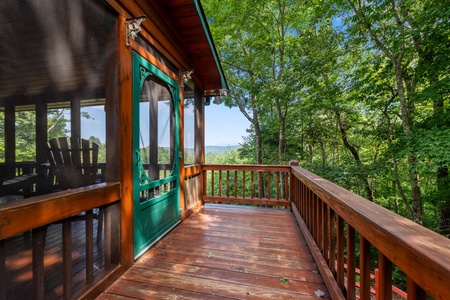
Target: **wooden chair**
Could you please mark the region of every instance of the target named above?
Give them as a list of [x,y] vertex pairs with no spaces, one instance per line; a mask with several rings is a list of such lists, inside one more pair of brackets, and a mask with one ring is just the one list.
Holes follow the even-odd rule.
[[37,184],[38,180],[38,175],[35,169],[35,164],[31,162],[14,162],[12,163],[4,163],[0,164],[0,197],[8,195],[22,195],[26,198],[31,196],[31,193],[33,189],[33,185]]
[[[98,159],[99,145],[93,142],[91,147],[88,140],[71,137],[69,146],[68,137],[60,137],[49,140],[49,146],[47,154],[48,161],[50,165],[50,169],[49,173],[52,178],[54,175],[52,190],[65,190],[94,184],[101,179],[97,176],[98,170]],[[103,220],[103,212],[100,208],[95,215],[98,221],[97,241],[99,242],[101,239]],[[76,221],[84,218],[84,214],[75,216],[72,219]]]
[[47,157],[53,174],[56,178],[56,185],[64,190],[89,185],[96,183],[98,168],[98,153],[99,145],[93,142],[91,149],[88,140],[70,137],[70,146],[67,137],[61,137],[59,138],[54,138],[49,141],[49,149]]

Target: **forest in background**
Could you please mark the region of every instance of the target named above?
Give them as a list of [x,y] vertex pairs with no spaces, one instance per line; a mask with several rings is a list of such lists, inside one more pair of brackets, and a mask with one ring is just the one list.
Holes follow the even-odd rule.
[[450,163],[450,114],[448,108],[450,97],[450,2],[435,0],[392,0],[388,1],[326,0],[295,1],[291,0],[203,0],[202,3],[230,89],[228,95],[223,101],[226,106],[237,106],[251,124],[250,132],[241,148],[219,157],[215,163],[288,164],[289,160],[298,160],[303,167],[395,212],[446,236],[450,237],[450,184],[448,170]]

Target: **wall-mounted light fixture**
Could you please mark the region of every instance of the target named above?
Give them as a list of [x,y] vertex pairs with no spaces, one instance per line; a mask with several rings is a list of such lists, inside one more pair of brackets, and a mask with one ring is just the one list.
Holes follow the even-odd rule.
[[141,15],[143,16],[137,17],[127,18],[125,22],[126,30],[126,47],[130,47],[130,39],[135,40],[135,39],[142,30],[140,26],[142,22],[146,20],[146,15]]
[[191,80],[191,77],[194,72],[193,68],[192,70],[187,70],[182,72],[182,80],[181,84],[183,88],[185,84],[190,80]]

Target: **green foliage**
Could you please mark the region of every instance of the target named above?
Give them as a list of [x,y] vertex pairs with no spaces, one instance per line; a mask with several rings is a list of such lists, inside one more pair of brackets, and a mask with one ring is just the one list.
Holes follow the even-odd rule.
[[[445,171],[450,164],[450,117],[448,107],[450,98],[450,2],[436,0],[386,1],[371,1],[359,2],[352,0],[300,1],[204,0],[203,3],[230,86],[230,97],[225,100],[226,105],[239,105],[252,123],[247,137],[239,152],[240,158],[252,163],[258,162],[258,148],[261,152],[261,162],[265,164],[285,164],[294,158],[310,170],[365,197],[371,191],[375,202],[440,232],[439,213],[441,208],[450,207],[450,181]],[[413,194],[414,187],[419,189],[420,193]],[[230,159],[229,163],[240,160]]]
[[[16,155],[16,161],[36,161],[36,139],[41,138],[40,133],[36,133],[36,112],[32,110],[28,111],[19,111],[15,113]],[[67,110],[63,109],[49,109],[47,115],[48,130],[47,131],[48,139],[66,136],[70,136],[70,131],[68,128],[68,124],[70,120],[66,118]],[[0,160],[4,162],[5,156],[5,152],[4,113],[0,113]],[[99,146],[99,162],[106,162],[106,145],[101,143],[101,141],[96,137],[91,136],[88,141],[95,141]],[[83,113],[82,118],[91,118],[91,116],[87,113]]]
[[240,149],[234,149],[236,150],[231,150],[224,153],[208,153],[205,158],[205,163],[210,164],[248,164],[253,162],[249,159],[241,155]]

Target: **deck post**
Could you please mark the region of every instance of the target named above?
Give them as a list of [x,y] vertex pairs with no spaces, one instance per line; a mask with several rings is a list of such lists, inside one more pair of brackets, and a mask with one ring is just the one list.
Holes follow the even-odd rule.
[[[292,205],[293,201],[295,204],[295,194],[296,196],[294,183],[295,181],[295,177],[292,173],[292,171],[290,171],[289,174],[290,174],[289,185],[289,190],[290,188],[289,195],[289,199],[286,200],[289,200],[291,202],[290,209],[292,212]],[[296,160],[292,160],[288,163],[291,168],[295,166],[299,166],[299,162]],[[300,207],[297,208],[300,209]]]

